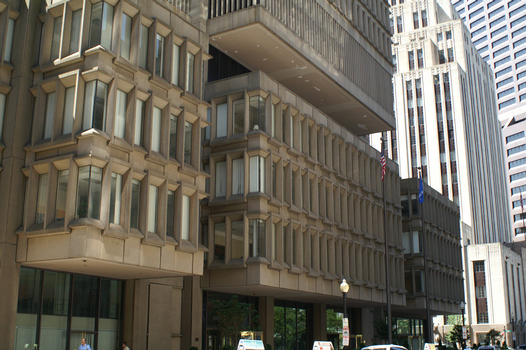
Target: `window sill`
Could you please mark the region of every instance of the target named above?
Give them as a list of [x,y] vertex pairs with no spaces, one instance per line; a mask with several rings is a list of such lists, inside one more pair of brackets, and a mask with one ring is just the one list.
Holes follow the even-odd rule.
[[40,152],[49,150],[62,147],[67,146],[75,145],[78,141],[70,135],[62,135],[53,140],[48,139],[44,140],[40,140],[35,143],[31,146],[25,147],[25,151],[30,152]]
[[162,89],[167,90],[171,89],[173,85],[169,82],[163,78],[160,77],[156,75],[151,75],[149,78],[150,83]]
[[90,128],[81,132],[78,136],[77,134],[77,139],[80,140],[86,139],[92,137],[97,137],[101,138],[106,142],[110,141],[110,136],[105,132],[94,128]]
[[125,59],[120,56],[116,56],[113,60],[113,62],[115,65],[116,66],[123,69],[127,71],[131,74],[135,73],[138,69],[136,65]]
[[124,139],[123,139],[119,137],[114,137],[112,143],[111,141],[111,145],[120,150],[125,152],[129,152],[133,151],[133,146]]
[[158,234],[153,232],[148,231],[142,241],[143,244],[159,247],[165,246],[164,245],[164,241],[160,238]]
[[262,264],[269,265],[271,264],[267,258],[265,257],[255,256],[257,257],[251,257],[247,259],[247,264]]
[[289,269],[289,273],[297,274],[298,275],[304,273],[305,271],[301,268],[295,266],[291,266]]
[[74,220],[69,224],[69,228],[74,229],[80,228],[83,227],[94,227],[100,230],[104,230],[104,226],[102,222],[98,219],[88,218],[78,218]]
[[190,252],[193,253],[198,251],[198,247],[193,243],[191,241],[185,240],[181,240],[181,241],[178,247],[178,250],[186,252]]
[[121,226],[122,225],[110,223],[108,227],[104,232],[103,234],[106,236],[115,238],[119,238],[123,239],[128,237],[126,230]]
[[144,157],[148,160],[152,162],[160,165],[164,165],[166,162],[167,161],[165,157],[161,154],[155,151],[151,151]]
[[200,99],[200,98],[192,93],[187,91],[183,91],[181,97],[186,100],[196,105],[203,103],[205,102]]

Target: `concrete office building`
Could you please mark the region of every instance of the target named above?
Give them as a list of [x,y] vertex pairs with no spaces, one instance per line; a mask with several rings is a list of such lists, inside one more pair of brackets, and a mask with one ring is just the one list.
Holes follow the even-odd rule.
[[[97,349],[115,349],[123,339],[134,349],[219,349],[241,333],[260,338],[277,349],[293,348],[310,349],[312,339],[340,339],[333,321],[343,312],[340,282],[344,277],[350,284],[347,300],[354,346],[373,341],[373,321],[384,318],[382,308],[387,298],[380,154],[360,139],[365,134],[393,129],[390,53],[387,4],[381,1],[336,2],[305,0],[295,7],[285,0],[249,1],[38,1],[0,0],[0,101],[0,316],[0,349],[76,349],[82,336]],[[385,179],[392,307],[405,307],[404,271],[398,167],[388,160]]]
[[[490,65],[494,73],[498,107],[498,116],[502,126],[502,131],[505,138],[526,130],[523,122],[526,103],[526,8],[524,2],[515,0],[505,1],[453,1],[453,5],[456,9],[470,31],[472,40],[476,48],[485,61]],[[511,219],[515,240],[525,240],[524,227],[520,218],[522,211],[517,204],[523,194],[524,189],[518,190],[523,184],[518,181],[525,169],[523,165],[526,153],[515,147],[522,142],[516,136],[514,142],[506,140],[507,156],[506,154],[509,189],[509,201],[512,205]]]
[[[398,314],[415,320],[426,320],[436,315],[452,314],[458,313],[460,303],[464,300],[462,251],[460,237],[460,213],[457,205],[428,185],[424,185],[424,201],[421,205],[418,200],[419,188],[419,179],[402,179],[401,184],[402,226],[402,240],[404,249],[405,285],[407,292],[406,299],[407,305]],[[411,337],[411,346],[423,349],[425,337]],[[423,332],[427,331],[432,341],[436,340],[436,330],[432,328],[432,322],[423,326]]]
[[396,70],[394,77],[395,112],[397,124],[396,133],[392,132],[388,135],[388,154],[399,163],[401,178],[418,177],[418,168],[422,168],[423,181],[459,205],[462,224],[461,230],[464,244],[505,241],[511,241],[509,215],[506,194],[506,185],[501,136],[494,96],[492,71],[471,44],[469,33],[450,4],[444,1],[420,3],[413,1],[393,2],[391,8],[393,23],[393,56],[396,60]]
[[206,13],[190,2],[142,1],[35,1],[1,0],[0,7],[0,38],[2,57],[0,68],[0,194],[0,349],[75,349],[84,336],[95,349],[117,349],[123,339],[137,349],[179,349],[201,344],[201,320],[181,321],[189,314],[200,314],[202,309],[197,276],[203,275],[203,250],[199,244],[199,202],[205,195],[205,174],[201,168],[201,133],[206,124],[208,104],[202,99],[204,67],[207,57]]

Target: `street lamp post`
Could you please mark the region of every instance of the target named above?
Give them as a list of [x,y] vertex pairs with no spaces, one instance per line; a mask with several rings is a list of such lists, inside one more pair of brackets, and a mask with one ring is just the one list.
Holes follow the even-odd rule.
[[464,317],[465,309],[465,304],[463,300],[462,302],[461,300],[460,305],[462,320],[462,340],[461,345],[463,350],[465,347],[465,340],[464,333],[468,334],[467,333],[467,330],[465,333],[465,321]]
[[[343,333],[343,348],[345,349],[348,344],[348,338],[346,343],[345,334],[347,330],[347,337],[350,337],[349,336],[350,330],[349,332],[348,319],[346,324],[346,320],[347,318],[346,315],[346,296],[349,290],[349,285],[345,279],[343,279],[340,285],[340,291],[342,292],[343,300],[343,325],[342,329]],[[347,325],[347,329],[345,329],[346,327],[345,326]]]

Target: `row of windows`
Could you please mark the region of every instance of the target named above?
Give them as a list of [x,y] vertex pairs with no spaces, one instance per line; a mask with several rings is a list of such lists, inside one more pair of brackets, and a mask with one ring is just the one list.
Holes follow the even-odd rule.
[[525,178],[526,178],[526,172],[521,172],[514,174],[510,175],[510,182],[511,182]]
[[507,155],[510,156],[517,153],[524,151],[526,151],[526,144],[525,144],[511,148],[507,150]]
[[[89,23],[89,31],[86,38],[82,37],[81,25],[83,21],[82,15],[83,9],[74,7],[70,2],[56,6],[50,9],[49,13],[57,15],[45,23],[42,34],[43,38],[51,36],[51,47],[43,47],[43,55],[51,60],[60,59],[79,52],[84,41],[87,48],[100,46],[117,54],[125,60],[151,72],[175,85],[183,87],[188,92],[197,94],[199,87],[195,88],[196,74],[200,66],[196,60],[196,55],[200,52],[198,47],[171,32],[169,28],[157,21],[153,22],[139,15],[137,10],[130,6],[124,6],[122,0],[116,7],[105,1],[91,4],[91,10],[86,12],[84,20]],[[153,51],[153,55],[149,55],[148,51]],[[62,11],[63,6],[67,7]]]
[[522,213],[514,215],[514,222],[517,222],[526,220],[526,213]]
[[[198,168],[198,148],[193,145],[200,140],[200,123],[198,117],[188,112],[182,112],[179,108],[171,106],[166,102],[148,95],[136,89],[126,90],[132,88],[120,80],[107,83],[101,80],[92,80],[80,85],[66,86],[59,82],[53,86],[44,86],[41,93],[37,94],[37,99],[35,109],[35,125],[41,125],[42,135],[34,134],[35,140],[58,140],[64,135],[68,135],[93,128],[106,132],[110,135],[126,142],[129,146],[134,145],[142,146],[163,156]],[[82,105],[74,102],[82,99],[82,90],[84,93]],[[74,118],[82,114],[82,118]],[[56,101],[62,101],[61,106]],[[36,127],[35,134],[40,129]],[[45,89],[51,90],[46,93]]]
[[175,240],[195,241],[192,232],[197,232],[196,222],[191,219],[197,217],[198,199],[195,190],[160,179],[148,177],[129,171],[123,173],[112,171],[111,166],[101,167],[93,165],[82,165],[77,167],[73,165],[67,168],[45,167],[46,172],[34,175],[36,186],[36,202],[34,210],[34,221],[28,216],[29,223],[33,223],[36,229],[60,227],[76,219],[94,219],[109,225],[110,230],[125,230],[156,233],[162,237],[171,237]]
[[[259,155],[249,156],[229,154],[226,158],[212,158],[211,164],[214,177],[213,199],[226,200],[242,197],[248,193],[266,193],[274,199],[285,203],[300,211],[305,211],[308,215],[319,216],[331,222],[335,222],[345,227],[350,227],[375,234],[379,234],[382,229],[379,221],[360,220],[364,217],[380,215],[380,207],[372,202],[364,201],[346,190],[329,181],[325,181],[308,171],[303,170],[293,163],[267,159]],[[248,176],[248,185],[245,180],[245,176]]]
[[512,195],[521,194],[522,192],[526,192],[526,185],[522,185],[520,186],[514,187],[511,189]]
[[511,99],[501,103],[500,102],[498,106],[499,110],[510,106],[514,104],[516,101],[516,97],[512,98]]
[[[339,275],[352,276],[354,280],[382,283],[385,275],[383,261],[383,251],[338,239],[326,234],[309,229],[298,223],[286,221],[275,217],[267,220],[247,217],[241,214],[219,218],[214,218],[210,224],[210,233],[212,238],[211,255],[208,259],[210,264],[225,264],[239,262],[257,258],[264,258],[272,264],[276,263],[294,269],[303,269]],[[389,265],[394,275],[400,275],[402,267],[397,258],[395,262]],[[203,225],[204,230],[208,229],[207,225]]]
[[519,132],[506,137],[506,143],[509,143],[520,139],[524,137],[525,136],[525,132],[523,131],[521,131]]

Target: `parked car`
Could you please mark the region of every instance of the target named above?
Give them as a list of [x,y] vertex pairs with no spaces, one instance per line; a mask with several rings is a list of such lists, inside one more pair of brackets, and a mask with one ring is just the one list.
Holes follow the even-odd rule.
[[363,350],[408,350],[408,349],[400,345],[392,344],[386,344],[384,345],[376,345],[368,346],[361,349]]
[[491,345],[485,345],[483,346],[479,346],[477,350],[500,350],[500,347],[495,346]]
[[518,350],[526,350],[526,344],[522,344],[518,346],[517,349]]

